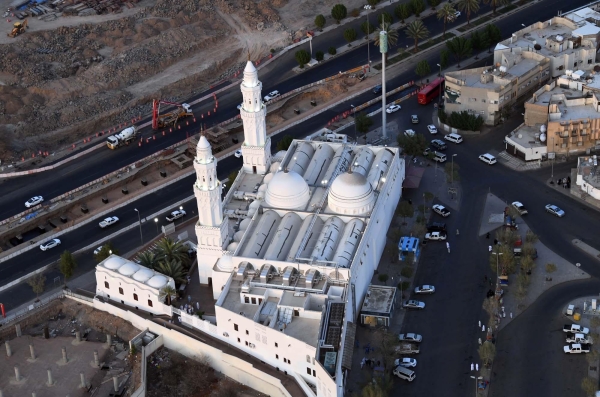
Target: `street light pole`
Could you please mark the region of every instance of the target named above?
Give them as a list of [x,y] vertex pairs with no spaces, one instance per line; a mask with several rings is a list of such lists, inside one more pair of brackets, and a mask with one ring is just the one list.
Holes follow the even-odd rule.
[[157,234],[159,233],[158,226],[158,218],[154,218],[154,221],[156,225]]
[[453,184],[453,169],[454,157],[458,155],[457,154],[453,154],[452,156],[451,171],[451,187]]
[[355,106],[351,104],[352,105],[350,105],[353,111],[352,110],[354,121],[354,128],[355,142],[358,143],[357,138],[357,127],[356,116],[355,112],[356,110]]
[[552,150],[553,156],[551,166],[551,177],[553,180],[553,169],[555,154],[554,141],[554,137],[552,137]]
[[364,9],[367,10],[367,38],[368,44],[367,42],[368,54],[368,69],[370,72],[370,63],[371,65],[370,56],[370,27],[369,16],[369,12],[372,8],[372,6],[370,5],[366,5],[365,4]]
[[144,244],[143,239],[142,229],[141,224],[141,218],[139,210],[136,208],[133,209],[138,213],[139,228],[140,232],[141,242],[142,246]]
[[501,255],[504,253],[492,252],[492,254],[496,256],[497,261],[496,272],[496,293],[499,289],[499,255]]
[[475,380],[475,396],[477,396],[478,388],[477,381],[483,379],[483,377],[482,376],[476,377],[471,375],[470,377]]
[[[439,95],[439,99],[438,104],[440,107],[442,102],[441,100],[442,92],[442,88],[440,84]],[[439,73],[439,77],[441,77],[441,64],[437,64],[437,65],[440,69]]]

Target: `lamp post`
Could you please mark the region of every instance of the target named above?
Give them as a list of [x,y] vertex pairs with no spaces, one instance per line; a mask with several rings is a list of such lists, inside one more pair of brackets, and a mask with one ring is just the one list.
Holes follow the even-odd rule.
[[142,229],[141,224],[141,218],[139,210],[136,208],[134,208],[138,215],[139,226],[141,241],[142,246],[144,244],[143,239]]
[[496,252],[492,252],[492,254],[496,256],[497,261],[496,272],[496,292],[499,291],[499,256],[503,254],[503,253]]
[[475,395],[477,395],[478,387],[477,382],[478,380],[482,380],[484,378],[481,376],[477,377],[472,375],[470,377],[475,380]]
[[351,104],[352,112],[354,120],[354,129],[355,141],[357,144],[357,130],[356,113],[355,115],[356,108],[355,106]]
[[552,148],[553,156],[551,166],[551,177],[553,180],[553,169],[555,154],[554,139],[554,135],[552,138]]
[[[441,106],[442,101],[441,100],[442,92],[442,88],[440,84],[439,97],[439,101],[438,105]],[[442,69],[441,64],[437,64],[437,65],[439,68],[439,77],[441,77],[441,71]]]
[[[386,117],[387,113],[386,112],[386,55],[388,51],[388,44],[387,31],[383,30],[379,32],[380,51],[382,55],[382,113],[382,137],[387,140]],[[388,26],[385,23],[384,26]]]
[[370,27],[369,16],[369,12],[372,8],[372,6],[370,5],[366,5],[365,4],[364,9],[367,10],[367,38],[368,44],[367,42],[368,56],[368,66],[370,72],[370,63],[371,65],[370,56]]
[[159,233],[158,226],[158,218],[154,218],[154,221],[156,225],[157,234]]
[[451,185],[453,185],[453,169],[454,157],[458,155],[457,154],[453,154],[452,156],[451,169]]

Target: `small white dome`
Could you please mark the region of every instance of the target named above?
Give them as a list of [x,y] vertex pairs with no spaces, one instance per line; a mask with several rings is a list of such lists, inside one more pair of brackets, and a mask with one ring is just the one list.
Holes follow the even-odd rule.
[[235,251],[239,245],[239,243],[234,241],[235,242],[230,243],[227,247],[227,251],[234,253]]
[[249,205],[249,209],[257,209],[259,208],[261,204],[259,200],[255,200]]
[[221,257],[217,263],[217,267],[222,271],[228,272],[233,270],[233,264],[232,257],[228,255],[225,255]]
[[307,204],[310,198],[310,191],[307,183],[298,173],[291,171],[288,172],[284,171],[274,175],[268,186],[265,197],[266,203],[272,207],[284,209],[303,209]]
[[245,218],[240,222],[239,229],[241,231],[246,230],[249,226],[251,222],[251,219],[247,218]]
[[161,275],[156,275],[149,279],[146,284],[154,288],[159,289],[163,287],[167,284],[168,280],[165,276]]
[[206,149],[211,147],[209,142],[204,135],[201,135],[201,136],[198,142],[197,149]]
[[125,259],[121,257],[114,255],[105,260],[105,261],[103,265],[107,268],[112,270],[116,270],[119,268],[128,261]]
[[236,232],[233,237],[234,242],[240,242],[244,234],[244,231],[240,230],[241,231]]
[[328,197],[329,206],[332,211],[339,214],[356,215],[361,215],[369,213],[372,209],[374,204],[375,198],[371,184],[368,181],[362,174],[358,173],[347,172],[338,176],[333,182]]
[[151,270],[146,268],[142,268],[136,272],[132,277],[135,280],[144,283],[151,278],[154,274],[155,273]]
[[275,162],[273,163],[272,163],[269,169],[269,173],[270,172],[274,174],[278,172],[281,164],[280,162]]
[[274,175],[274,173],[268,173],[263,179],[263,184],[268,185],[268,184],[272,179]]
[[248,216],[253,217],[256,212],[257,212],[257,208],[249,208],[248,212]]
[[120,267],[118,270],[119,273],[126,276],[130,276],[137,272],[139,269],[140,271],[140,266],[132,262],[128,262]]
[[267,185],[263,183],[260,187],[259,186],[258,192],[265,192],[267,189]]

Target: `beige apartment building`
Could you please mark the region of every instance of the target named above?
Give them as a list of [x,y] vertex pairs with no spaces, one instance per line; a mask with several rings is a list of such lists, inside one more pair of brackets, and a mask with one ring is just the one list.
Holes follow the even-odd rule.
[[502,110],[529,96],[550,78],[549,59],[540,54],[516,48],[496,51],[498,62],[492,67],[484,67],[445,73],[445,89],[444,93],[446,113],[466,111],[481,116],[487,125],[496,125],[502,121]]

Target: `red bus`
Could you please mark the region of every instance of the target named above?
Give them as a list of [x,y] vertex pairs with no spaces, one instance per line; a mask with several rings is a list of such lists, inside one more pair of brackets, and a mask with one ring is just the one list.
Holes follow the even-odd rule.
[[428,104],[439,96],[441,88],[443,90],[444,77],[439,77],[434,80],[426,86],[420,91],[418,93],[418,103],[424,105]]

